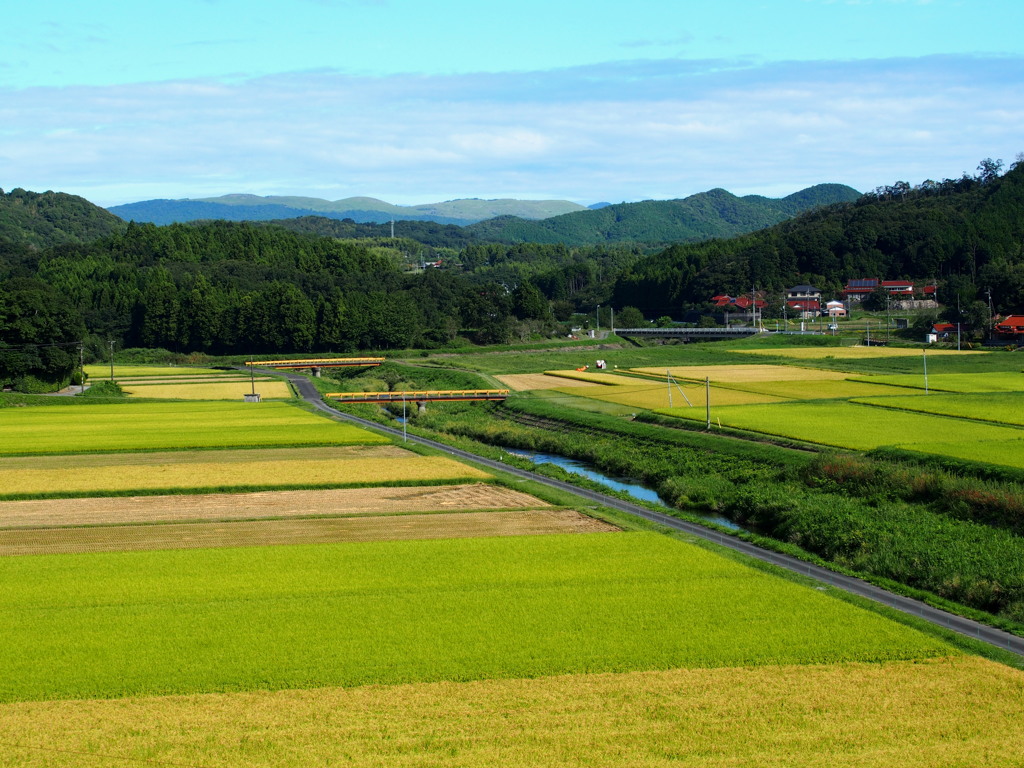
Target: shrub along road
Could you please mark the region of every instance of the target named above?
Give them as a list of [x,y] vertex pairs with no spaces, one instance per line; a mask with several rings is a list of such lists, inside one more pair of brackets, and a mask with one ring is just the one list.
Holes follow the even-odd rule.
[[[859,579],[841,574],[787,555],[762,548],[749,542],[600,493],[499,462],[416,435],[407,435],[408,440],[484,466],[499,471],[572,493],[604,506],[637,516],[665,527],[710,541],[727,548],[879,603],[969,637],[1024,656],[1024,638],[930,606],[923,602],[892,593]],[[324,402],[313,384],[304,376],[282,372],[278,374],[289,379],[303,399],[328,416],[393,436],[403,437],[403,431],[338,411]]]

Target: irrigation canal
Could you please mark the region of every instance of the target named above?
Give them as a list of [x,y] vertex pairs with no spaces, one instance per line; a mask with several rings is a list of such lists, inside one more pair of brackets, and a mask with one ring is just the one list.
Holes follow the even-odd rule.
[[[595,491],[514,467],[416,435],[407,435],[408,440],[499,471],[572,493],[595,503],[637,516],[668,528],[700,538],[848,592],[874,601],[942,627],[1006,650],[1024,656],[1024,638],[933,607],[923,602],[890,592],[862,580],[844,575],[784,554],[765,549],[732,536],[692,523]],[[273,372],[290,380],[304,400],[330,417],[354,423],[368,429],[399,437],[403,437],[403,430],[386,426],[338,411],[325,403],[312,383],[301,375]]]

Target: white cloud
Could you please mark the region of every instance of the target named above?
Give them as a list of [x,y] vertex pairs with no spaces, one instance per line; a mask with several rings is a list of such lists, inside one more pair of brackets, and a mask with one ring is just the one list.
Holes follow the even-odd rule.
[[789,63],[759,67],[743,61],[689,62],[629,62],[555,71],[471,76],[350,77],[323,70],[237,82],[187,81],[125,86],[0,90],[0,186],[70,191],[107,205],[151,197],[192,197],[235,192],[347,196],[367,193],[406,204],[458,197],[562,197],[582,201],[679,197],[716,186],[738,192],[787,193],[817,182],[838,181],[864,189],[894,181],[957,176],[987,156],[1010,158],[1022,149],[1019,130],[1024,104],[1024,60],[939,57],[919,60]]

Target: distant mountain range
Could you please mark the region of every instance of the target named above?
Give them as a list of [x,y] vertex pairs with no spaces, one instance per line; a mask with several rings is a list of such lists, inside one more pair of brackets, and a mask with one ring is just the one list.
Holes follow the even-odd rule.
[[371,197],[352,197],[336,201],[307,197],[260,196],[237,194],[208,199],[152,200],[111,207],[107,210],[126,220],[164,224],[201,220],[276,221],[286,225],[287,220],[314,217],[352,221],[358,224],[385,224],[390,221],[425,222],[464,227],[463,237],[477,241],[560,243],[576,245],[622,242],[659,243],[702,240],[743,234],[776,224],[813,207],[855,200],[861,193],[850,187],[838,184],[820,184],[780,199],[754,195],[739,197],[718,188],[682,199],[618,204],[598,203],[588,208],[568,201],[493,200],[467,199],[412,206],[398,206]]
[[501,216],[512,216],[524,219],[542,219],[567,213],[588,210],[585,206],[564,200],[464,199],[410,206],[395,205],[372,197],[352,197],[334,201],[310,197],[262,196],[243,194],[231,194],[213,198],[172,200],[162,199],[144,201],[111,207],[107,210],[125,220],[161,224],[202,220],[261,221],[316,216],[337,219],[350,219],[358,223],[385,223],[391,220],[426,221],[463,226]]

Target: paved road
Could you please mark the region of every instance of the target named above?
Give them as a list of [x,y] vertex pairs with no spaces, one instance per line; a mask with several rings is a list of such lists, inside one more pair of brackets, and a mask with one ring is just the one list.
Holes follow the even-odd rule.
[[[743,540],[612,497],[454,448],[439,442],[409,434],[407,440],[516,476],[569,492],[594,502],[715,543],[741,553],[803,575],[823,583],[872,600],[948,629],[1024,656],[1024,638],[991,627],[935,608],[920,601],[892,593],[862,580],[840,574],[786,555],[762,548]],[[280,373],[293,382],[302,398],[332,418],[355,423],[366,428],[399,437],[403,436],[403,431],[343,413],[325,404],[313,384],[304,376]]]

